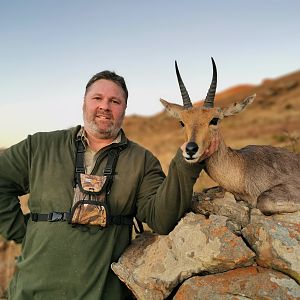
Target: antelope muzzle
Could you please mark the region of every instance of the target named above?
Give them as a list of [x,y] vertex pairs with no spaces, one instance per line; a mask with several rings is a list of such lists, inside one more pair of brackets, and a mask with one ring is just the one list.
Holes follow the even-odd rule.
[[193,160],[197,158],[196,155],[199,149],[198,145],[194,142],[188,142],[186,145],[185,151],[186,153],[185,159],[188,160]]

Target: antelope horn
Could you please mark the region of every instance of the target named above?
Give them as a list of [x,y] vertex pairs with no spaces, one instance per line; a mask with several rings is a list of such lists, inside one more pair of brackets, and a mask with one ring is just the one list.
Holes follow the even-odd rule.
[[213,58],[211,57],[212,62],[213,66],[213,75],[210,87],[207,94],[206,98],[204,102],[203,107],[211,108],[214,107],[214,101],[217,84],[217,71],[215,63]]
[[175,60],[175,66],[177,78],[179,85],[183,101],[184,108],[189,108],[193,107],[188,93],[183,82],[178,69],[177,63]]

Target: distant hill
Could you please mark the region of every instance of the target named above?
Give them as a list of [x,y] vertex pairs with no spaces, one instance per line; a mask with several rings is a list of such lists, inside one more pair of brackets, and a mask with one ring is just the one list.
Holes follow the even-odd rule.
[[[294,151],[300,151],[299,143],[300,131],[300,71],[299,71],[274,79],[270,79],[264,80],[261,84],[256,86],[250,85],[239,85],[226,90],[216,95],[215,106],[227,106],[232,103],[241,100],[250,95],[256,93],[257,96],[254,102],[243,112],[236,116],[224,119],[220,126],[227,145],[234,148],[240,148],[249,144],[267,144],[287,147]],[[162,112],[151,117],[132,116],[126,117],[124,123],[124,128],[129,138],[143,145],[155,154],[160,160],[166,173],[170,161],[174,155],[178,147],[184,142],[183,131],[178,121],[168,116],[166,112]],[[206,178],[203,178],[197,188],[201,188],[207,185],[214,185],[214,183]],[[181,105],[181,99],[179,94],[177,103]],[[203,105],[200,101],[193,105]]]

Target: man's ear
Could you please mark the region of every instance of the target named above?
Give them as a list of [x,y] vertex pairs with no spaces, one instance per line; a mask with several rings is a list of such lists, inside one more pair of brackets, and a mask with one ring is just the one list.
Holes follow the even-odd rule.
[[226,108],[222,108],[221,111],[222,111],[221,113],[222,117],[225,117],[237,114],[245,109],[249,105],[253,102],[256,96],[256,94],[253,95],[248,97],[241,101],[242,102],[235,103]]
[[177,104],[171,103],[168,102],[168,101],[161,99],[160,98],[161,103],[162,103],[166,110],[169,114],[170,115],[175,118],[180,119],[180,114],[182,110],[184,110],[183,106]]

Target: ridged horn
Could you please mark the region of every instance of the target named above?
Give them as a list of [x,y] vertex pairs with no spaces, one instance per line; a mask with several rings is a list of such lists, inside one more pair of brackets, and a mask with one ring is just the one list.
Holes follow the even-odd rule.
[[217,84],[217,71],[215,63],[213,58],[211,57],[213,68],[213,74],[211,84],[207,94],[206,98],[204,102],[203,107],[211,108],[214,107],[214,102],[216,90]]
[[179,85],[183,101],[183,104],[185,108],[189,108],[193,107],[193,106],[188,93],[182,80],[180,73],[178,69],[177,63],[175,60],[175,66],[177,78]]

